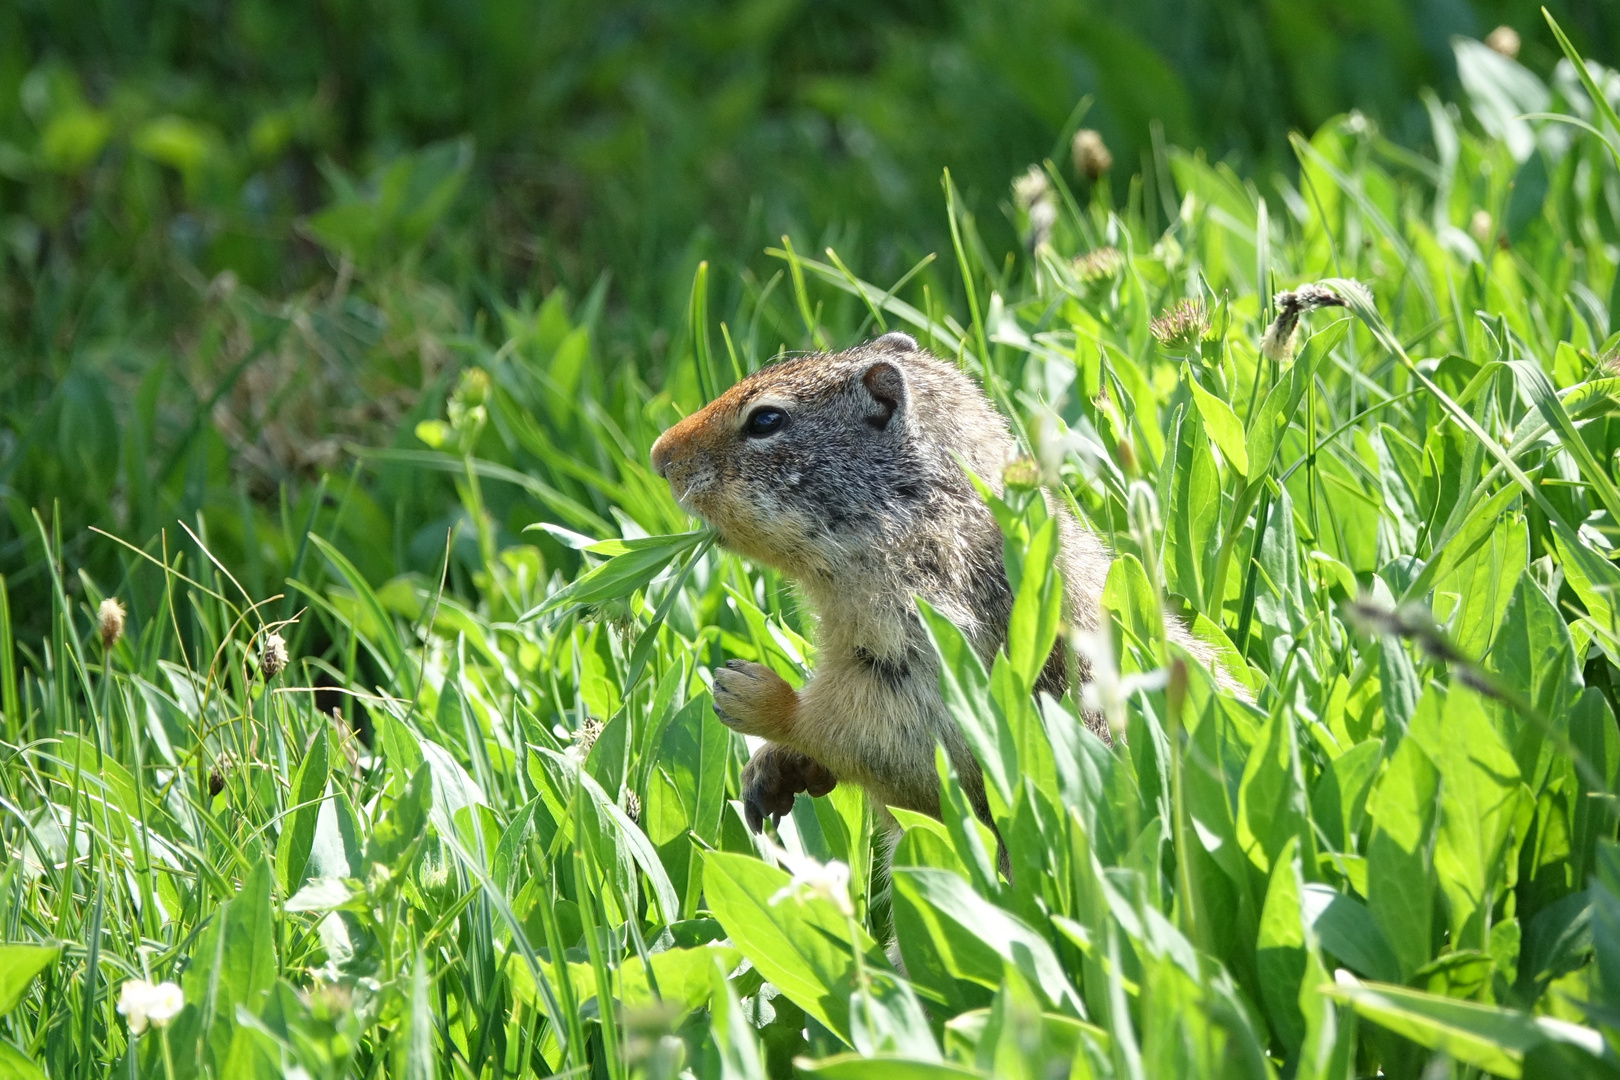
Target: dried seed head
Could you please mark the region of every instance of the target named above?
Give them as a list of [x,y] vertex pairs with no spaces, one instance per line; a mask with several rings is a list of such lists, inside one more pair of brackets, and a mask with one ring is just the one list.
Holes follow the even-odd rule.
[[108,597],[101,602],[97,611],[98,632],[104,650],[110,649],[121,637],[125,629],[126,609],[117,599]]
[[1071,268],[1078,282],[1087,285],[1113,279],[1118,275],[1125,265],[1125,258],[1116,248],[1109,246],[1096,249],[1075,258],[1071,264]]
[[1283,362],[1291,357],[1294,336],[1300,318],[1304,313],[1323,307],[1344,307],[1347,303],[1335,293],[1324,286],[1315,283],[1300,286],[1296,289],[1275,294],[1274,301],[1278,314],[1263,336],[1261,346],[1262,353],[1274,361]]
[[1051,195],[1050,183],[1043,169],[1038,165],[1031,165],[1026,172],[1016,179],[1013,184],[1014,199],[1019,209],[1028,212],[1039,202]]
[[588,755],[596,740],[602,732],[604,726],[600,721],[593,718],[587,717],[582,723],[579,729],[575,734],[573,743],[570,749],[573,754],[578,760],[583,761]]
[[624,810],[632,821],[639,823],[641,808],[641,803],[636,791],[626,791]]
[[288,652],[286,643],[278,632],[272,632],[265,639],[261,650],[260,667],[264,678],[271,679],[275,677],[285,669],[288,663]]
[[231,751],[225,749],[214,760],[208,776],[208,791],[211,798],[219,795],[225,789],[225,778],[237,765],[237,759]]
[[1052,228],[1056,224],[1058,207],[1056,196],[1043,169],[1037,165],[1031,165],[1027,171],[1013,183],[1014,200],[1019,209],[1028,216],[1028,231],[1025,239],[1029,248],[1033,251],[1049,241]]
[[1150,325],[1150,332],[1161,345],[1168,349],[1195,349],[1209,327],[1209,317],[1202,303],[1192,299],[1184,299],[1173,308],[1152,321]]
[[1110,170],[1113,163],[1112,156],[1100,134],[1092,129],[1080,129],[1075,133],[1071,142],[1071,151],[1073,166],[1076,175],[1094,181]]
[[1492,30],[1485,40],[1485,44],[1495,52],[1510,59],[1516,59],[1520,51],[1521,45],[1520,35],[1511,27],[1506,25],[1501,25]]

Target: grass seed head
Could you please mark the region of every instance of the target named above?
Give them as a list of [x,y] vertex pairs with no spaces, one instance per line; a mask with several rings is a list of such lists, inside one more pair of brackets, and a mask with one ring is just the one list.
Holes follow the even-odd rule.
[[1124,267],[1126,258],[1113,246],[1105,246],[1076,257],[1070,265],[1077,281],[1083,285],[1091,285],[1116,278]]
[[1028,212],[1039,202],[1051,195],[1050,183],[1043,169],[1038,165],[1033,164],[1013,182],[1013,190],[1015,202],[1021,210]]
[[580,761],[584,761],[603,729],[603,725],[600,721],[593,718],[587,717],[575,734],[573,743],[570,749],[575,757]]
[[1099,133],[1092,129],[1079,129],[1074,135],[1071,142],[1071,157],[1076,175],[1094,181],[1110,170],[1113,163],[1112,155]]
[[103,649],[108,650],[122,637],[125,628],[126,610],[117,599],[109,597],[101,602],[97,611],[98,632]]
[[1501,55],[1510,59],[1516,59],[1520,51],[1521,45],[1520,35],[1511,27],[1504,24],[1497,27],[1486,37],[1485,44],[1491,49]]
[[1167,349],[1196,349],[1209,327],[1209,316],[1202,303],[1192,299],[1185,299],[1151,322],[1150,331],[1156,340]]
[[261,650],[260,667],[265,679],[273,679],[285,669],[289,660],[286,642],[278,632],[271,632],[265,639]]
[[1028,217],[1028,230],[1026,241],[1031,251],[1047,244],[1057,217],[1057,199],[1050,182],[1040,165],[1031,165],[1027,171],[1013,183],[1014,202]]

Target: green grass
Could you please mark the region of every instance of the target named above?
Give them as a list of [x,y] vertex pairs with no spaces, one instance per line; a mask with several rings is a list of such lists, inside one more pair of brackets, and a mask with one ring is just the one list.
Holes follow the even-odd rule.
[[[107,534],[68,535],[48,511],[27,523],[44,606],[22,614],[0,605],[0,927],[0,1073],[18,1076],[606,1076],[874,1076],[1582,1076],[1620,1073],[1620,731],[1616,727],[1620,410],[1620,123],[1558,93],[1547,104],[1596,127],[1521,120],[1474,100],[1466,123],[1435,103],[1432,159],[1398,148],[1353,117],[1298,141],[1299,181],[1258,187],[1193,155],[1168,151],[1153,181],[1078,201],[1048,165],[1052,231],[1021,258],[993,260],[946,182],[961,308],[923,276],[893,290],[864,283],[835,256],[782,249],[786,273],[767,322],[710,318],[707,270],[696,276],[678,365],[656,394],[631,369],[594,364],[591,303],[510,310],[501,329],[454,338],[462,370],[441,416],[432,397],[403,419],[410,433],[276,511],[200,507],[141,548]],[[656,432],[768,356],[791,316],[797,345],[903,328],[979,377],[1015,418],[1032,460],[995,504],[1017,590],[1010,650],[985,671],[954,626],[924,611],[945,669],[942,690],[982,764],[1011,879],[947,769],[941,822],[907,815],[885,890],[870,809],[851,787],[798,804],[776,840],[797,860],[845,863],[849,885],[782,871],[733,803],[746,747],[709,712],[707,673],[725,657],[761,660],[796,682],[815,661],[810,626],[785,583],[720,551],[680,513],[644,460]],[[1116,550],[1094,696],[1118,735],[1111,749],[1084,732],[1076,700],[1034,702],[1029,691],[1053,636],[1051,535],[1034,477],[1063,492]],[[1262,354],[1275,289],[1318,280],[1350,303],[1307,315],[1294,350]],[[1164,642],[1163,616],[1185,618],[1255,701],[1222,696]],[[114,1008],[132,979],[179,983],[185,1009],[137,1038]],[[460,509],[407,537],[378,491],[413,498],[450,483]],[[65,579],[63,543],[96,549],[118,572]],[[95,609],[111,593],[130,607],[126,631],[104,648]],[[1185,299],[1203,305],[1188,334],[1154,321]],[[285,638],[290,665],[265,668],[269,635]],[[1498,59],[1464,52],[1499,87]],[[244,558],[212,558],[216,535]]]

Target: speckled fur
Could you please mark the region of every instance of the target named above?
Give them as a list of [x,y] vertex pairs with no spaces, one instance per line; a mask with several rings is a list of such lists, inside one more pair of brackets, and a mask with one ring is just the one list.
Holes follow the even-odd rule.
[[[988,666],[1004,639],[1012,601],[1003,563],[1001,533],[957,461],[999,489],[1003,469],[1017,449],[1007,425],[975,383],[954,367],[918,349],[909,336],[892,334],[847,351],[788,359],[759,371],[661,435],[651,459],[683,507],[715,526],[724,545],[797,581],[817,618],[818,669],[798,694],[764,666],[732,660],[714,673],[716,712],[734,729],[769,740],[744,770],[744,798],[751,826],[790,807],[794,791],[826,792],[834,779],[866,788],[876,808],[895,806],[939,816],[935,745],[944,744],[975,807],[986,817],[980,771],[937,691],[937,661],[912,601],[918,595],[965,631]],[[1066,512],[1062,514],[1060,567],[1066,588],[1066,617],[1072,625],[1094,630],[1110,555],[1101,541]],[[751,438],[742,425],[762,405],[785,409],[789,419],[776,434]],[[1039,688],[1061,695],[1068,667],[1057,650]],[[1209,651],[1176,624],[1171,635],[1202,659]]]

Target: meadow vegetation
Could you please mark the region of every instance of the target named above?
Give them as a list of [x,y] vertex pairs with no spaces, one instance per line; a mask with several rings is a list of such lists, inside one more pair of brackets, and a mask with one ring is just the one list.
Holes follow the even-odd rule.
[[[1039,161],[1005,190],[1015,254],[1002,259],[946,174],[940,253],[878,279],[835,249],[772,248],[775,277],[696,269],[682,281],[660,366],[608,362],[609,286],[519,301],[435,284],[420,243],[470,174],[470,149],[453,141],[402,157],[307,221],[311,241],[342,253],[339,280],[272,304],[240,277],[197,281],[191,354],[231,360],[208,394],[177,408],[165,364],[139,366],[126,412],[81,368],[51,373],[53,418],[7,446],[0,484],[57,494],[13,507],[0,606],[0,1076],[705,1077],[1512,1077],[1620,1075],[1620,639],[1614,547],[1620,540],[1620,74],[1569,57],[1544,78],[1474,41],[1457,41],[1458,100],[1422,97],[1426,150],[1395,143],[1363,114],[1339,115],[1289,145],[1297,167],[1262,183],[1162,143],[1137,176],[1076,180],[1064,159]],[[942,820],[902,813],[888,878],[872,810],[853,787],[799,802],[769,838],[749,833],[735,797],[747,746],[710,713],[709,672],[725,658],[758,660],[797,684],[814,662],[814,628],[783,581],[722,551],[678,509],[645,460],[656,433],[786,347],[834,348],[897,328],[984,381],[1028,451],[992,497],[1016,599],[1008,648],[987,669],[951,623],[922,611],[942,663],[942,692],[983,766],[996,832],[976,821],[942,757]],[[1093,683],[1059,702],[1030,692],[1062,624],[1044,486],[1063,495],[1115,550]],[[1237,701],[1164,640],[1165,617],[1186,620],[1254,701]],[[1311,283],[1336,299],[1278,338],[1276,293]],[[1086,731],[1082,710],[1104,713],[1113,745]]]

